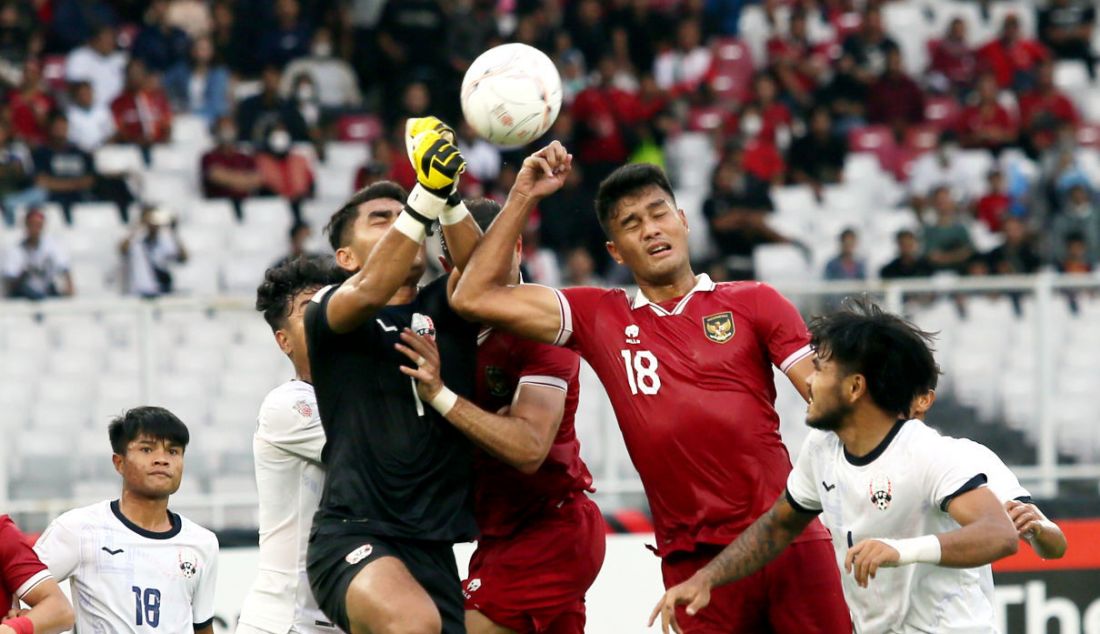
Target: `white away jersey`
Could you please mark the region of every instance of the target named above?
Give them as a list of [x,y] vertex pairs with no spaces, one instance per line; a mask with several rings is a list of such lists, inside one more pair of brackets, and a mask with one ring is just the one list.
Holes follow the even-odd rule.
[[102,502],[67,512],[52,522],[36,543],[35,550],[57,581],[70,579],[77,630],[82,634],[108,634],[135,633],[188,634],[211,623],[213,619],[217,569],[218,541],[212,532],[169,510],[172,526],[168,532],[154,533],[136,526],[123,516],[116,500]]
[[971,447],[953,438],[943,436],[919,420],[899,421],[879,446],[863,458],[849,456],[835,433],[812,430],[788,479],[788,499],[801,509],[821,512],[822,522],[830,529],[845,595],[857,634],[897,633],[976,634],[995,633],[992,602],[982,581],[989,568],[958,569],[922,564],[880,569],[865,589],[858,586],[853,575],[843,572],[844,557],[851,546],[867,538],[902,539],[956,530],[960,525],[945,511],[950,500],[985,483],[984,458],[980,463]]
[[312,384],[293,379],[272,390],[261,404],[253,446],[255,470],[259,500],[259,571],[242,607],[239,631],[264,632],[276,634],[337,631],[318,607],[309,586],[306,570],[306,554],[311,523],[318,506],[324,481],[321,453],[326,440]]

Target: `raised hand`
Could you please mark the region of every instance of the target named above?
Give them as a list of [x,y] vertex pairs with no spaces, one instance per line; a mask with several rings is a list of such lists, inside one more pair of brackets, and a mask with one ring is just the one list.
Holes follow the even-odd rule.
[[542,199],[561,189],[572,169],[573,157],[560,142],[554,141],[547,146],[531,155],[525,159],[513,185],[512,192],[533,199]]

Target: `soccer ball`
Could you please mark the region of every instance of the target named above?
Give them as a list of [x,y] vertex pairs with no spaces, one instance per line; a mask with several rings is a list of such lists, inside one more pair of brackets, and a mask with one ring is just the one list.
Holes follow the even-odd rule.
[[466,121],[481,136],[493,144],[503,147],[518,147],[536,140],[550,128],[561,110],[562,89],[560,76],[552,61],[542,52],[526,44],[512,43],[495,47],[481,54],[470,66],[464,77],[461,90],[461,104]]

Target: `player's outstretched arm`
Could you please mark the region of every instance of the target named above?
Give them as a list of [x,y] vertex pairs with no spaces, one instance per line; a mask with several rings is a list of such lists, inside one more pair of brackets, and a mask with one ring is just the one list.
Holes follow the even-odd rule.
[[1065,535],[1057,524],[1047,518],[1035,504],[1023,502],[1016,500],[1011,500],[1005,503],[1005,508],[1017,531],[1020,538],[1025,540],[1039,556],[1045,559],[1058,559],[1063,557],[1068,546]]
[[651,627],[660,615],[662,632],[668,634],[670,628],[678,634],[682,631],[675,618],[675,607],[687,604],[687,613],[692,616],[709,604],[711,589],[741,579],[759,570],[778,555],[806,528],[817,515],[796,510],[783,495],[779,498],[770,510],[758,519],[709,563],[684,582],[668,590],[651,613],[649,621]]
[[879,567],[891,567],[916,563],[923,563],[955,568],[968,568],[981,566],[1018,552],[1018,539],[1016,531],[1000,503],[988,488],[980,487],[958,496],[949,503],[948,512],[960,525],[959,529],[939,534],[906,539],[864,539],[850,548],[845,559],[845,572],[853,574],[861,587],[866,587],[870,579],[874,578]]
[[404,345],[397,343],[397,349],[407,356],[417,369],[401,366],[402,372],[416,379],[421,400],[432,405],[453,425],[480,447],[495,457],[526,474],[534,474],[543,463],[552,446],[563,416],[567,392],[555,387],[521,383],[514,401],[507,414],[491,413],[446,390],[440,375],[441,362],[438,348],[432,339],[416,334],[407,328],[400,334]]
[[555,343],[562,331],[561,307],[556,293],[551,289],[535,285],[517,285],[509,277],[513,250],[530,213],[539,201],[560,189],[572,168],[572,156],[556,141],[525,159],[502,211],[476,248],[451,297],[452,307],[466,319],[482,323],[545,343]]

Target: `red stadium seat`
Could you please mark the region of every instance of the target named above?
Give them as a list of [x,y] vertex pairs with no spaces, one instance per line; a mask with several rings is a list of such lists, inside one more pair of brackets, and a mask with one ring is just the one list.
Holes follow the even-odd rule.
[[898,147],[889,128],[885,126],[869,126],[853,129],[848,135],[849,151],[854,152],[868,152],[874,154],[878,159],[880,164],[886,171],[897,174]]
[[692,131],[706,132],[717,131],[730,131],[734,129],[736,122],[736,118],[731,109],[725,106],[706,106],[693,108],[688,112],[687,121],[687,130]]
[[337,140],[342,141],[356,141],[369,143],[383,134],[383,125],[378,117],[371,115],[343,115],[337,122]]
[[66,59],[64,55],[51,55],[43,58],[42,63],[42,76],[52,91],[66,91],[65,66]]
[[712,46],[713,56],[711,68],[707,76],[708,84],[721,101],[726,103],[743,102],[748,96],[751,89],[754,67],[751,51],[745,43],[735,38],[719,38]]
[[905,144],[906,148],[922,153],[930,150],[936,146],[941,130],[934,126],[926,124],[927,125],[914,126],[906,130]]

